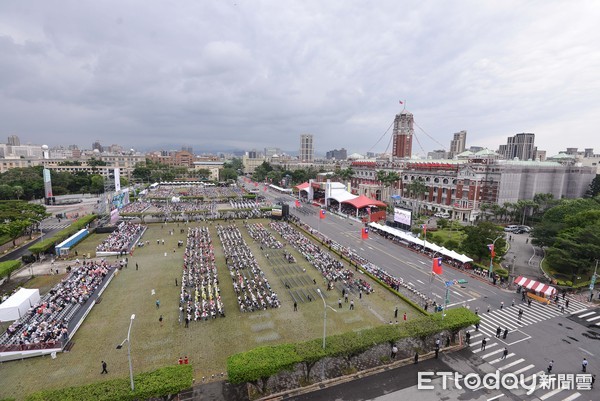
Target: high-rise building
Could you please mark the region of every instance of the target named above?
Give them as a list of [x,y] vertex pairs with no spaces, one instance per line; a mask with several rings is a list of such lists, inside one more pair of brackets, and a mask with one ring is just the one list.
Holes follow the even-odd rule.
[[452,158],[457,155],[465,151],[466,145],[466,140],[467,132],[464,130],[461,131],[454,134],[450,144],[450,152],[449,157]]
[[96,140],[92,145],[92,150],[99,150],[97,151],[102,152],[103,150],[103,148],[99,141],[100,140]]
[[326,155],[326,159],[345,160],[347,159],[347,150],[344,148],[339,149],[341,150],[335,149],[327,152]]
[[506,159],[509,160],[516,158],[523,161],[532,160],[536,160],[536,151],[537,149],[534,144],[535,138],[535,134],[531,133],[519,133],[512,137],[507,137],[507,145],[500,145],[498,153]]
[[412,139],[414,132],[413,124],[414,122],[413,114],[404,110],[400,114],[396,114],[393,126],[393,143],[392,156],[400,158],[410,158],[412,155]]
[[256,149],[252,149],[254,150],[248,151],[248,156],[250,159],[254,159],[258,158],[259,153]]
[[10,135],[9,137],[8,135],[7,145],[14,146],[20,146],[20,140],[18,136],[16,135]]
[[303,162],[312,163],[314,159],[313,136],[312,134],[301,134],[301,144],[300,149],[299,160]]
[[190,145],[183,145],[181,149],[183,151],[187,152],[191,154],[193,154],[193,147]]

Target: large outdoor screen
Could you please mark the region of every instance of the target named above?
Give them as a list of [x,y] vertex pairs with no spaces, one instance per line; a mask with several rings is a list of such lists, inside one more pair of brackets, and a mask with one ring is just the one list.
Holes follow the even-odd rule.
[[411,225],[411,211],[409,210],[398,208],[394,208],[394,222],[402,224],[409,226]]

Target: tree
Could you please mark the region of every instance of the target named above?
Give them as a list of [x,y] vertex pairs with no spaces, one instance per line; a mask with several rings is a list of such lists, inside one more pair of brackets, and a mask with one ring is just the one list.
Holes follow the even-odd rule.
[[419,178],[412,181],[407,187],[410,197],[413,197],[416,201],[416,214],[418,218],[420,211],[420,206],[419,202],[421,197],[425,192],[427,188],[425,184],[421,178]]
[[588,198],[593,198],[600,194],[600,174],[598,174],[592,181],[590,185],[590,186],[586,192],[585,197]]
[[495,242],[495,250],[498,255],[506,247],[506,243],[503,237],[504,233],[501,227],[490,222],[480,222],[479,224],[472,226],[467,226],[462,229],[466,235],[461,244],[461,250],[479,262],[483,259],[490,256],[490,252],[487,245],[493,242],[497,237],[501,237]]
[[30,220],[24,219],[26,220],[16,220],[0,225],[0,232],[8,236],[12,241],[14,246],[16,246],[16,239],[20,237],[24,232],[31,224]]
[[349,167],[345,169],[341,169],[338,173],[339,177],[345,182],[347,183],[352,177],[354,174],[354,170],[351,168],[353,167]]
[[17,198],[18,201],[23,195],[24,193],[24,190],[22,186],[18,185],[14,186],[13,187],[14,196]]
[[209,169],[200,169],[195,172],[195,173],[199,180],[203,181],[205,180],[209,180],[211,173]]
[[237,172],[232,168],[224,168],[219,171],[219,181],[223,182],[231,179],[233,180],[237,179]]
[[99,194],[104,192],[104,179],[102,176],[98,175],[93,175],[91,178],[90,188],[90,192],[92,193]]

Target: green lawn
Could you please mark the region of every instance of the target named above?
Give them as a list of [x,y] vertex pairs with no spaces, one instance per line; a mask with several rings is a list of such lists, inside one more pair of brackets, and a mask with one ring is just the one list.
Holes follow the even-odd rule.
[[456,241],[456,242],[460,244],[464,238],[465,236],[464,232],[455,230],[439,229],[435,230],[437,231],[431,231],[431,233],[435,235],[437,238],[442,239],[444,243],[450,239],[452,239]]
[[[186,239],[176,225],[151,224],[144,237],[151,245],[136,250],[133,256],[129,257],[129,268],[123,270],[115,277],[74,338],[75,345],[70,352],[59,354],[55,360],[48,357],[11,362],[0,365],[0,397],[22,397],[36,390],[85,384],[106,379],[101,373],[101,359],[108,362],[109,377],[128,377],[127,349],[116,350],[116,346],[126,337],[131,314],[136,314],[132,330],[132,355],[134,372],[148,371],[176,362],[179,357],[187,355],[194,366],[196,382],[220,376],[226,369],[226,360],[229,355],[259,346],[304,340],[321,337],[323,328],[323,305],[321,300],[299,304],[297,312],[293,312],[293,302],[273,269],[287,263],[277,256],[281,250],[269,250],[270,258],[266,259],[240,222],[238,226],[283,304],[279,309],[243,314],[239,312],[230,277],[224,262],[223,250],[214,226],[210,226],[219,274],[221,293],[225,305],[226,317],[204,322],[191,321],[188,330],[178,324],[178,305],[180,286],[175,286],[175,278],[180,282],[183,248],[177,248],[177,241]],[[356,309],[351,312],[345,303],[343,310],[337,308],[338,292],[327,292],[321,275],[288,245],[287,250],[292,252],[311,279],[315,279],[335,312],[329,309],[327,316],[327,333],[332,334],[367,328],[382,324],[392,319],[395,306],[399,308],[400,316],[406,311],[410,319],[419,315],[396,297],[367,279],[375,289],[374,293],[355,300]],[[105,235],[92,235],[76,248],[80,256],[93,250]],[[156,245],[156,239],[165,239],[165,245]],[[162,328],[158,320],[161,313],[165,319]],[[156,299],[160,299],[160,310],[155,307]],[[168,235],[171,228],[175,228],[175,236]],[[46,283],[39,283],[40,287],[47,288]],[[266,219],[263,224],[268,228]],[[136,262],[140,268],[136,271]]]

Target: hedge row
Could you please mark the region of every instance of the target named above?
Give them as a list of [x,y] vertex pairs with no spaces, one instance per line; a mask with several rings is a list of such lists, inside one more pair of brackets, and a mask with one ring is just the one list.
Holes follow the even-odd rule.
[[61,242],[85,227],[90,223],[97,218],[97,215],[91,214],[92,215],[87,215],[80,218],[74,222],[68,227],[62,230],[55,234],[51,237],[45,239],[35,244],[28,248],[29,251],[34,254],[38,254],[46,251],[51,248],[57,243]]
[[10,274],[21,266],[21,261],[19,260],[10,260],[8,261],[0,262],[0,278],[7,277],[5,276],[10,276]]
[[72,387],[56,390],[44,390],[27,396],[26,401],[119,401],[142,400],[176,394],[191,387],[193,383],[193,372],[192,365],[176,365],[166,367],[150,372],[142,373],[134,376],[135,392],[131,391],[129,378],[115,379],[76,387]]
[[260,347],[230,356],[227,361],[227,368],[229,381],[235,384],[251,382],[270,377],[284,370],[289,370],[299,363],[313,363],[325,357],[347,357],[359,354],[378,344],[393,343],[405,338],[415,338],[424,339],[428,337],[447,330],[454,332],[479,322],[479,317],[465,308],[448,309],[444,320],[440,313],[421,317],[399,325],[386,325],[355,332],[350,332],[326,337],[326,348],[322,349],[322,339],[316,339],[300,343],[284,344]]

